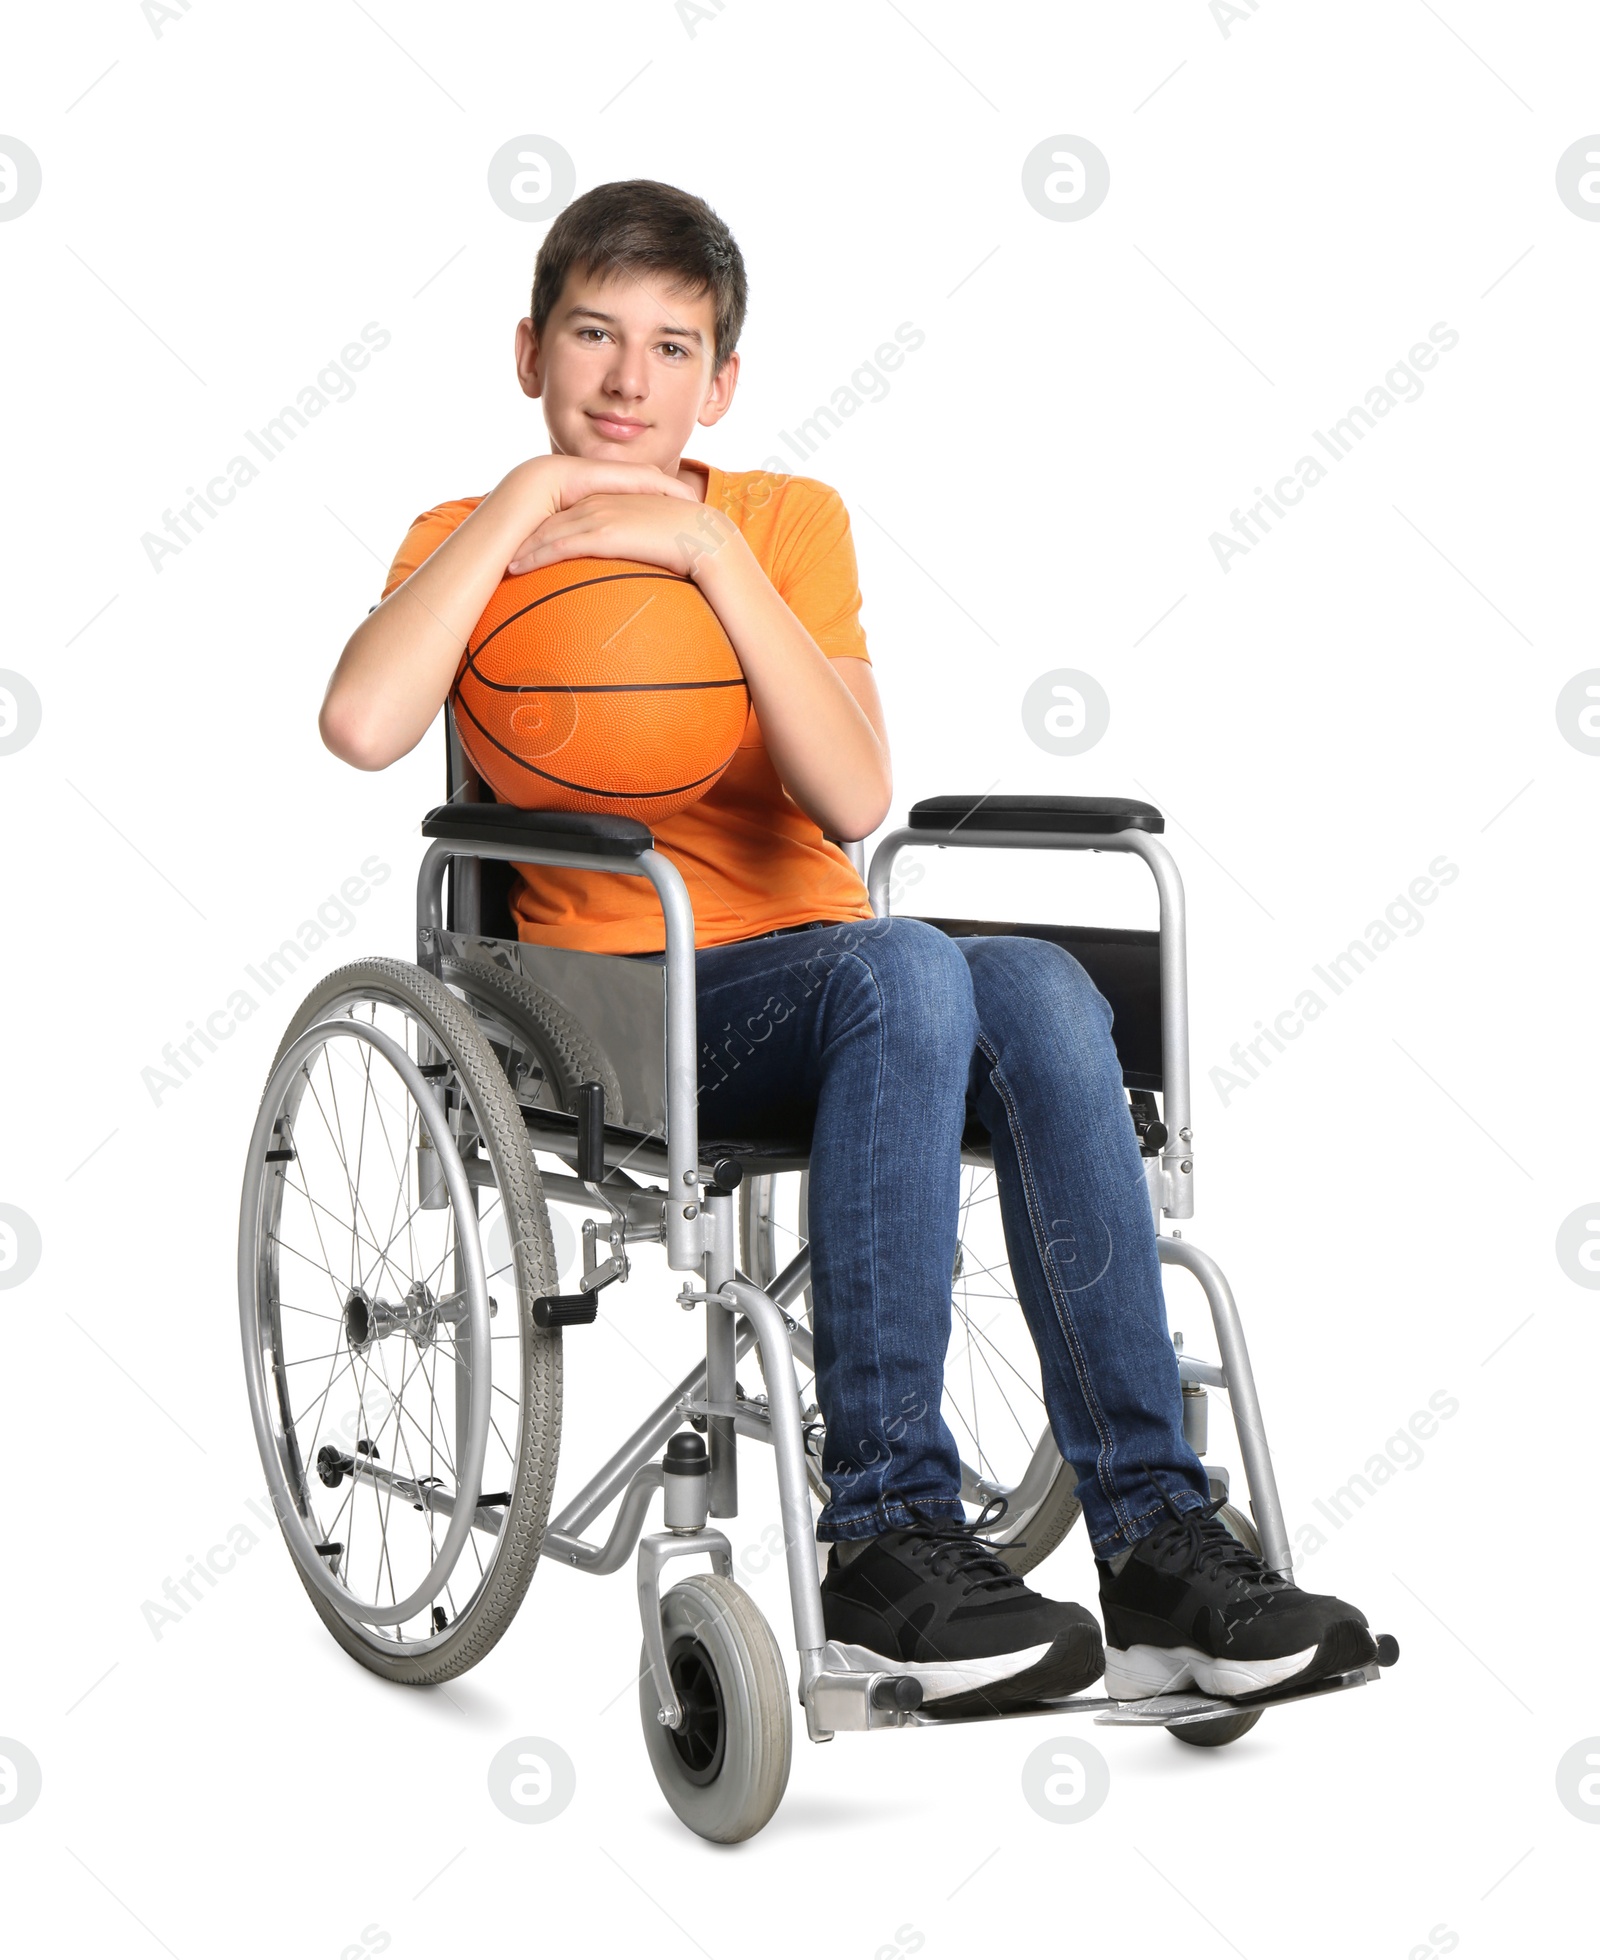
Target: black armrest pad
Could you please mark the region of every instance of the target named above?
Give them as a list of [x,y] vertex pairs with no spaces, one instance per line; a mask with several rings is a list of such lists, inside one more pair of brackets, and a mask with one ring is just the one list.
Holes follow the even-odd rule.
[[1165,821],[1154,805],[1127,798],[1033,794],[1013,795],[942,795],[921,800],[909,811],[908,826],[914,830],[1015,831],[1041,833],[1113,834],[1126,828],[1161,834]]
[[482,838],[526,846],[530,850],[553,847],[580,849],[587,855],[605,859],[636,859],[655,845],[650,827],[634,819],[613,815],[525,810],[499,803],[451,803],[431,810],[422,823],[423,836],[444,840]]

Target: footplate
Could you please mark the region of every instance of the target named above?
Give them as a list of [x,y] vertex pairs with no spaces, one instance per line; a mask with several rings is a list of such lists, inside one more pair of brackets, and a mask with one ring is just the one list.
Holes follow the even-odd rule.
[[902,1718],[913,1725],[940,1724],[1040,1716],[1044,1714],[1093,1714],[1097,1725],[1172,1727],[1260,1710],[1297,1701],[1320,1698],[1377,1681],[1386,1662],[1381,1658],[1362,1667],[1336,1674],[1304,1687],[1237,1700],[1194,1693],[1164,1694],[1136,1700],[1119,1701],[1106,1697],[1077,1696],[1055,1700],[1043,1700],[1010,1709],[940,1717],[935,1709],[921,1708]]

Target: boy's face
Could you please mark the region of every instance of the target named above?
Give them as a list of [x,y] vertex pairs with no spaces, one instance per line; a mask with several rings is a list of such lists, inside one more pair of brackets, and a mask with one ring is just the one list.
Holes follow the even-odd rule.
[[652,464],[673,474],[695,427],[714,425],[731,404],[740,362],[734,353],[714,377],[714,311],[710,292],[692,296],[666,285],[660,275],[618,274],[596,277],[572,273],[546,324],[543,339],[535,341],[530,318],[519,322],[516,341],[517,372],[525,394],[542,401],[553,452],[588,459]]

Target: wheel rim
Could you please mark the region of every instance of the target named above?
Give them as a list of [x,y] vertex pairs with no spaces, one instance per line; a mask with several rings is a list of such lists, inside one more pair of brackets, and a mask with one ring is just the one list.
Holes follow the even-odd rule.
[[[942,1413],[962,1457],[962,1498],[970,1519],[997,1495],[1007,1498],[1006,1511],[984,1536],[1001,1547],[1022,1542],[1064,1469],[1049,1427],[1037,1352],[1011,1278],[994,1170],[986,1165],[962,1165],[957,1257],[952,1274],[952,1332],[945,1362]],[[757,1228],[751,1256],[773,1271],[751,1274],[760,1281],[773,1276],[807,1243],[807,1177],[800,1177],[797,1197],[788,1202],[775,1187],[768,1203],[749,1207],[746,1220]],[[820,1440],[817,1455],[808,1450],[808,1469],[817,1498],[826,1503],[828,1492],[820,1472]],[[799,1366],[803,1406],[815,1399],[815,1375]],[[807,1288],[805,1320],[810,1326],[810,1292]]]
[[[487,1584],[511,1505],[479,1502],[511,1495],[521,1437],[521,1344],[527,1334],[512,1272],[490,1273],[482,1240],[501,1210],[487,1135],[461,1068],[411,1006],[365,992],[334,999],[282,1055],[264,1097],[249,1155],[240,1233],[241,1308],[251,1409],[284,1535],[309,1584],[370,1643],[414,1656],[441,1645]],[[431,1143],[430,1185],[443,1204],[422,1205],[418,1145]],[[498,1279],[507,1312],[491,1319],[490,1279]],[[462,1155],[476,1156],[473,1185]]]

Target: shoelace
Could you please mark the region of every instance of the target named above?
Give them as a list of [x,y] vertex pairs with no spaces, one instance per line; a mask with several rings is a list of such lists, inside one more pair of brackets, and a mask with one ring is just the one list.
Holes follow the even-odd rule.
[[901,1529],[910,1550],[926,1564],[931,1576],[963,1581],[962,1597],[976,1591],[1001,1591],[1023,1586],[1022,1579],[977,1535],[1002,1519],[1008,1503],[1003,1495],[989,1501],[971,1522],[922,1511],[914,1502],[906,1507],[918,1521]]
[[1214,1571],[1219,1578],[1235,1574],[1239,1581],[1252,1585],[1283,1585],[1282,1576],[1266,1566],[1259,1556],[1233,1536],[1217,1516],[1227,1499],[1221,1497],[1202,1507],[1179,1509],[1163,1489],[1159,1493],[1171,1517],[1151,1534],[1151,1550],[1166,1554],[1182,1546],[1196,1572]]

